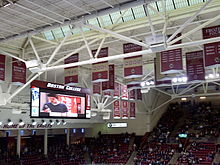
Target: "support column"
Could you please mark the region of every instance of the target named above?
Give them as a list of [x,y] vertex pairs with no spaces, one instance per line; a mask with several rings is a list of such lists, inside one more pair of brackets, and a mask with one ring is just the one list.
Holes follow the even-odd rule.
[[21,141],[21,137],[20,130],[17,130],[17,154],[20,159],[20,155]]
[[49,130],[45,129],[44,138],[44,155],[47,155],[48,151],[48,131]]
[[67,128],[66,139],[66,143],[69,147],[70,143],[70,128]]

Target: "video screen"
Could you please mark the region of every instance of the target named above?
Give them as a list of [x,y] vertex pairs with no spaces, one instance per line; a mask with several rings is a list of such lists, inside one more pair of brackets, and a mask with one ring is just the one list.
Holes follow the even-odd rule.
[[90,100],[88,98],[90,97],[84,93],[75,93],[66,91],[62,91],[47,89],[42,88],[34,86],[32,86],[31,89],[31,117],[53,118],[90,118],[90,110],[87,108]]

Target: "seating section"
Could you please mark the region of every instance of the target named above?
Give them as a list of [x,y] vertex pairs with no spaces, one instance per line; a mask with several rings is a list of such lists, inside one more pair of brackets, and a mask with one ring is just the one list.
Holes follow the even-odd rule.
[[216,145],[213,143],[208,143],[202,142],[196,143],[198,142],[193,142],[190,146],[185,152],[183,151],[178,159],[178,165],[186,165],[190,164],[201,165],[211,165],[215,155],[216,149]]
[[136,164],[147,165],[154,164],[158,164],[163,165],[168,164],[168,163],[171,159],[174,154],[175,150],[176,150],[177,146],[176,144],[170,144],[152,143],[154,144],[149,144],[147,148],[138,150],[138,152],[135,158],[134,159],[134,163]]
[[117,164],[121,163],[122,164],[126,164],[132,152],[132,150],[129,150],[129,146],[131,135],[129,134],[118,134],[116,135],[100,135],[100,137],[94,141],[94,143],[92,149],[91,160],[92,158],[93,163],[98,163],[98,164],[102,163],[107,164]]
[[22,156],[20,161],[22,165],[50,165],[48,160],[44,157],[42,155],[36,154],[29,154],[31,155],[27,154],[29,155],[24,155]]
[[84,145],[79,144],[73,144],[69,146],[63,145],[58,145],[50,146],[49,149],[49,153],[48,155],[51,162],[55,163],[55,165],[73,165],[71,164],[78,165],[87,163],[85,161],[84,155],[83,146]]

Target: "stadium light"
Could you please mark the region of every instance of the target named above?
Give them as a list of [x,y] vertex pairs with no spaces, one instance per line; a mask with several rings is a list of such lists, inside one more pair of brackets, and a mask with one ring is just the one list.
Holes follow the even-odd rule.
[[188,99],[186,98],[181,98],[181,101],[186,101]]
[[145,86],[145,82],[141,82],[140,86],[141,85],[143,88]]
[[58,120],[56,120],[56,124],[59,125],[62,123]]
[[173,84],[178,83],[186,83],[188,79],[186,76],[182,76],[184,77],[175,77],[172,79],[172,83],[175,83]]
[[54,125],[54,121],[50,120],[50,125]]
[[62,120],[63,125],[66,125],[68,123],[66,121]]
[[19,120],[19,125],[22,126],[24,125],[24,121],[23,123],[22,119]]
[[3,124],[0,120],[0,125],[2,125]]
[[8,124],[9,126],[13,125],[13,121],[12,123],[11,119],[8,119]]
[[35,120],[32,120],[32,124],[34,127],[37,123]]
[[207,98],[205,96],[201,96],[200,99],[202,100]]
[[150,81],[150,83],[149,81],[150,85],[154,85],[154,81]]
[[141,87],[151,86],[155,84],[154,81],[145,81],[140,83]]
[[46,121],[42,120],[42,125],[46,125],[47,124]]
[[214,74],[209,74],[208,77],[212,79],[213,77],[214,79]]
[[178,79],[177,78],[173,78],[172,81],[173,83],[177,83]]

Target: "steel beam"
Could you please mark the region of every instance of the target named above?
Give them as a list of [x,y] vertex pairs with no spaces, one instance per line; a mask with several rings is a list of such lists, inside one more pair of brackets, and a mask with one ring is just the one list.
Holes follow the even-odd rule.
[[168,45],[171,45],[188,36],[194,33],[210,24],[218,20],[219,18],[220,20],[220,15],[219,15],[215,17],[210,19],[210,20],[206,22],[201,25],[200,25],[193,29],[183,34],[179,37],[169,42]]
[[148,21],[150,25],[151,32],[154,38],[155,34],[156,36],[153,24],[151,18],[148,8],[148,5],[144,5],[144,6],[146,10]]
[[133,43],[147,48],[149,47],[148,45],[142,42],[140,42],[129,37],[124,36],[115,32],[102,28],[89,24],[84,24],[84,26],[86,26],[88,28],[104,33],[110,34],[112,36],[121,40],[125,40],[124,41]]
[[95,56],[94,54],[94,58],[97,58],[102,47],[104,43],[106,38],[104,37],[101,42],[97,50]]
[[174,39],[174,38],[178,33],[182,32],[182,30],[198,16],[208,5],[208,4],[212,2],[212,0],[208,0],[200,9],[201,10],[199,10],[190,18],[183,24],[182,25],[179,29],[170,36],[167,40],[168,43]]
[[29,40],[29,41],[32,48],[39,63],[41,63],[41,61],[37,51],[33,43],[32,39]]
[[82,27],[80,27],[80,31],[85,44],[91,60],[92,59],[94,58],[91,50],[88,44],[87,40],[83,31]]
[[38,73],[34,76],[27,82],[25,83],[27,84],[25,84],[19,88],[14,92],[13,93],[7,100],[7,102],[9,102],[19,93],[25,88],[34,80],[44,72],[39,72],[41,73]]
[[[69,53],[62,58],[61,58],[52,64],[51,66],[54,66],[60,63],[61,62],[62,62],[67,58],[76,53],[77,53],[87,47],[85,46],[87,45],[85,45],[81,46],[81,47],[76,49],[70,53]],[[93,40],[88,43],[89,45],[94,43],[98,41],[99,40],[101,39],[99,38],[97,38]]]
[[[77,20],[74,19],[76,18],[70,19],[72,20],[67,20],[63,22],[57,20],[52,20],[56,22],[51,26],[42,27],[38,28],[34,31],[30,32],[26,32],[28,31],[18,34],[20,35],[13,36],[9,36],[5,38],[7,39],[1,39],[0,42],[13,39],[22,37],[26,37],[27,35],[31,35],[31,36],[39,33],[60,27],[60,24],[64,23],[63,24],[63,26],[68,25],[74,24],[74,23],[79,21],[83,21],[94,18],[98,17],[111,13],[127,9],[133,7],[145,4],[146,2],[146,0],[140,0],[136,1],[132,1],[127,3],[115,5],[114,8],[110,8],[93,13],[88,15],[89,14],[85,14],[84,16]],[[21,5],[20,5],[17,4],[19,3],[15,3],[14,5],[18,5],[18,7],[25,9],[26,8]],[[149,3],[155,0],[151,0],[147,2]],[[32,12],[34,11],[29,9],[30,12]],[[45,17],[44,14],[43,16]],[[39,13],[38,14],[39,16]]]

